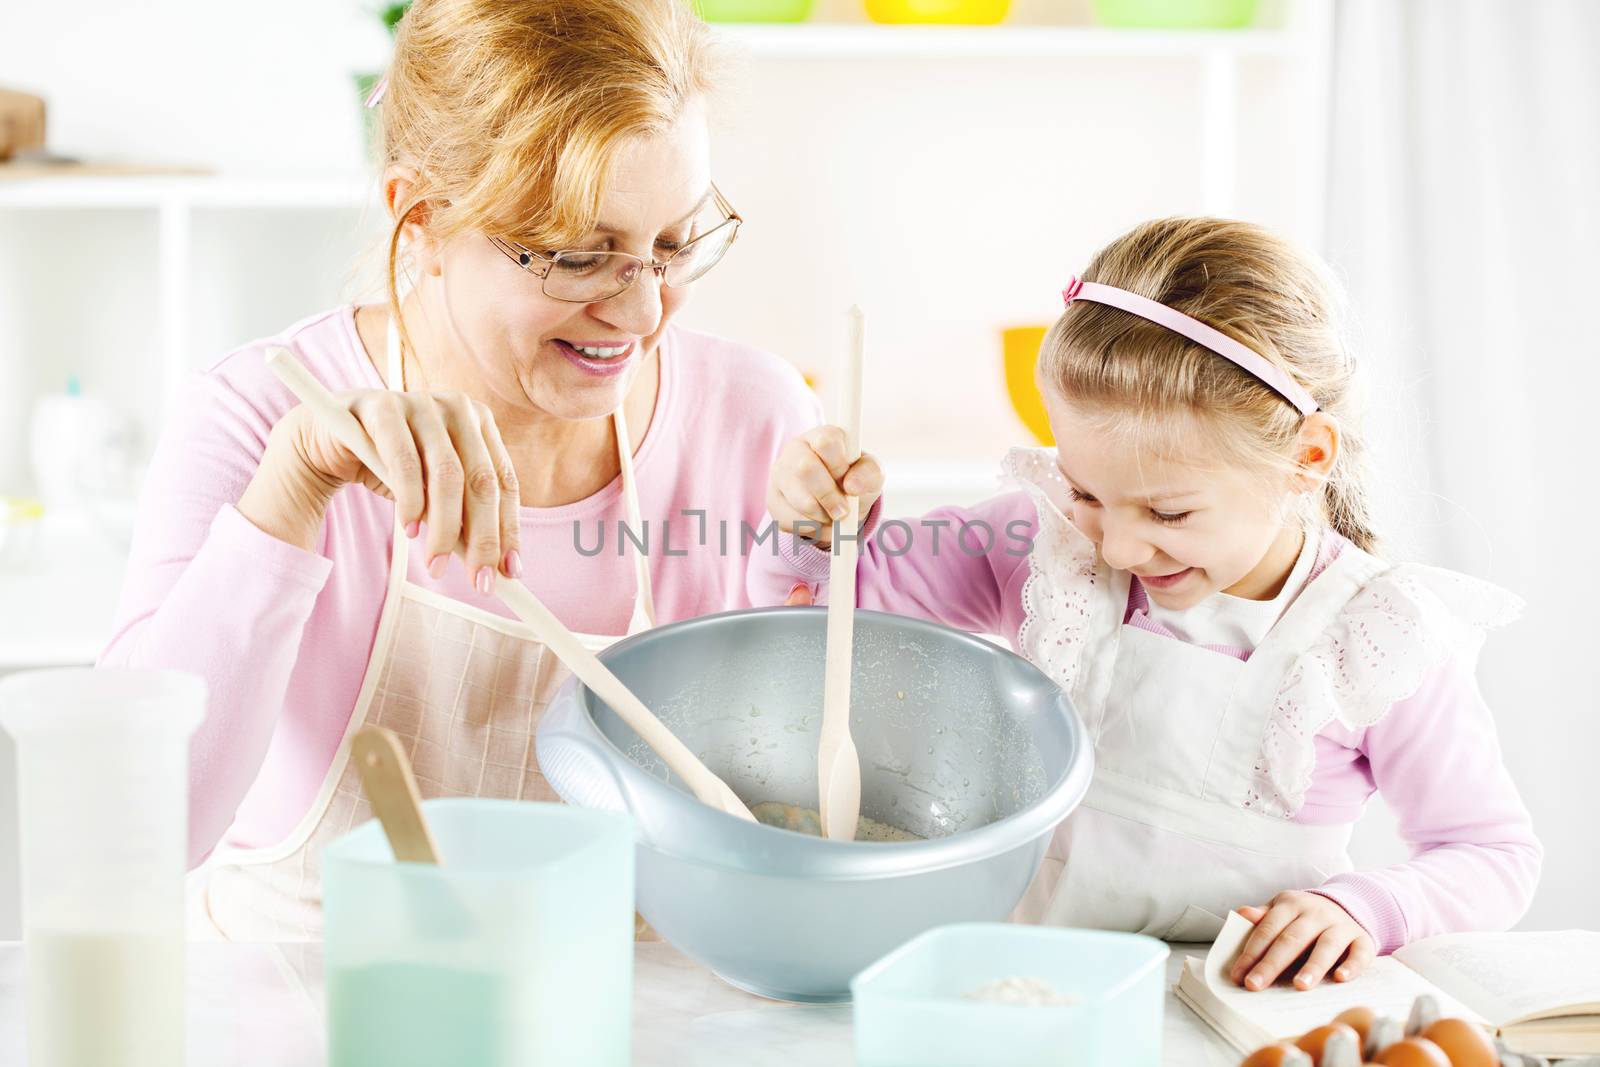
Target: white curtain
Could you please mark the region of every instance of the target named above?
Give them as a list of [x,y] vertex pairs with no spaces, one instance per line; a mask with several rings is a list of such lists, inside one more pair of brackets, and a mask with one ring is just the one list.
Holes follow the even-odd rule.
[[1600,2],[1589,0],[1340,0],[1336,9],[1328,253],[1346,281],[1359,324],[1358,349],[1372,372],[1374,426],[1382,454],[1380,502],[1403,554],[1484,576],[1521,593],[1528,605],[1523,621],[1488,640],[1480,674],[1507,757],[1548,851],[1542,885],[1525,927],[1600,926],[1600,471]]

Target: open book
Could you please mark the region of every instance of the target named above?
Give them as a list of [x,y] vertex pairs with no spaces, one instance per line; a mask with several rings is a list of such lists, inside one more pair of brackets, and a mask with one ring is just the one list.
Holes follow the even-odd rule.
[[1426,993],[1437,998],[1443,1015],[1474,1021],[1518,1051],[1550,1057],[1600,1054],[1600,933],[1588,931],[1445,935],[1416,942],[1378,960],[1360,977],[1344,984],[1326,981],[1306,992],[1285,983],[1253,993],[1230,982],[1226,972],[1252,928],[1252,923],[1233,912],[1203,963],[1193,956],[1186,960],[1176,987],[1176,996],[1238,1049],[1247,1052],[1325,1024],[1348,1007],[1365,1006],[1404,1022],[1416,996]]

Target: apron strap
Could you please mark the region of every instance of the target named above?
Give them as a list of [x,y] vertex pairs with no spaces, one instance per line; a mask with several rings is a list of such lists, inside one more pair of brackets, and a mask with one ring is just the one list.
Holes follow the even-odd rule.
[[[394,510],[390,570],[388,580],[387,597],[392,598],[397,596],[407,574],[410,542],[396,506]],[[396,316],[390,314],[388,322],[386,336],[386,380],[391,390],[405,392],[403,358]]]
[[1236,800],[1249,797],[1258,779],[1257,759],[1264,758],[1263,749],[1273,717],[1282,713],[1278,706],[1278,695],[1299,660],[1316,644],[1352,598],[1376,576],[1386,570],[1389,564],[1347,544],[1337,558],[1301,592],[1242,668],[1223,729],[1225,750],[1239,755],[1225,775],[1219,774],[1212,786],[1220,793]]
[[[633,451],[625,414],[625,402],[614,411],[613,420],[617,440],[626,516],[626,520],[632,529],[643,530],[633,460]],[[636,586],[634,606],[627,633],[634,634],[654,627],[656,618],[652,582],[647,558],[636,546],[632,549]]]
[[1098,746],[1104,726],[1104,713],[1116,675],[1124,633],[1124,617],[1132,580],[1130,572],[1112,570],[1097,556],[1096,566],[1098,580],[1091,606],[1084,647],[1080,655],[1079,673],[1071,695],[1094,713],[1089,715],[1082,711],[1090,728],[1092,741]]
[[1250,657],[1250,664],[1261,663],[1251,672],[1272,686],[1280,682],[1294,662],[1317,641],[1360,590],[1388,568],[1389,564],[1347,543],[1322,573],[1305,587]]

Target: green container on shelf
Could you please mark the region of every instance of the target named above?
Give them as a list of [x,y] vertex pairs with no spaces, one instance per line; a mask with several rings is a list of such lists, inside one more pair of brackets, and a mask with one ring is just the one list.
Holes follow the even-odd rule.
[[366,154],[370,161],[378,157],[379,137],[379,112],[377,108],[368,108],[366,102],[382,77],[382,73],[356,73],[352,75],[355,85],[357,97],[357,106],[361,108],[361,121]]
[[1009,12],[1010,0],[866,0],[866,11],[874,22],[894,24],[995,24],[1001,22]]
[[1258,0],[1095,0],[1094,6],[1098,20],[1102,25],[1114,27],[1177,29],[1236,29],[1249,26],[1257,16]]
[[695,9],[705,21],[740,23],[786,23],[803,22],[809,18],[813,7],[814,0],[694,0]]

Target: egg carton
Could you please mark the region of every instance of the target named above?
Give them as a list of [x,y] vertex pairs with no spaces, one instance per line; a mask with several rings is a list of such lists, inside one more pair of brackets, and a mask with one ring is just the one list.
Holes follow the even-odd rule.
[[[1471,1061],[1455,1060],[1451,1067],[1552,1067],[1552,1059],[1511,1051],[1502,1040],[1495,1040],[1491,1048],[1476,1027],[1459,1020],[1443,1019],[1435,997],[1424,995],[1417,998],[1403,1027],[1397,1018],[1378,1016],[1363,1010],[1365,1035],[1346,1019],[1353,1013],[1344,1013],[1330,1025],[1311,1030],[1292,1044],[1287,1042],[1258,1050],[1244,1060],[1240,1067],[1361,1067],[1376,1061],[1380,1053],[1388,1053],[1381,1062],[1400,1067],[1424,1067],[1438,1062],[1439,1048],[1425,1042],[1413,1047],[1408,1039],[1437,1036],[1436,1025],[1455,1026],[1459,1044]],[[1600,1067],[1600,1057],[1555,1060],[1556,1067]],[[1403,1042],[1412,1047],[1396,1057],[1394,1048]],[[1467,1038],[1471,1032],[1481,1036]]]

